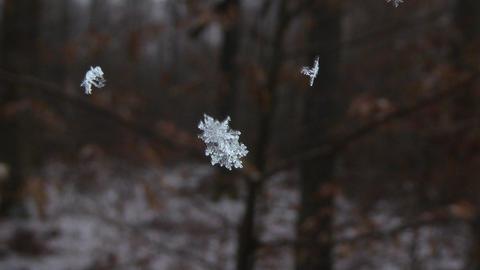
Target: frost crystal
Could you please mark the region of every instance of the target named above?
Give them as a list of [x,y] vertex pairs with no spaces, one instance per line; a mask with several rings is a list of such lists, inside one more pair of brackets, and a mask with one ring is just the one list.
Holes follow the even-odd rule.
[[205,155],[211,157],[211,164],[213,165],[218,164],[230,170],[233,168],[243,168],[241,158],[247,155],[248,151],[245,145],[239,142],[240,132],[229,128],[230,117],[227,117],[222,123],[205,114],[204,116],[204,120],[199,123],[198,128],[204,132],[198,136],[205,142],[206,146]]
[[310,86],[313,86],[314,81],[317,76],[319,68],[319,57],[316,57],[315,59],[314,66],[313,68],[303,67],[301,71],[301,73],[305,75],[310,77]]
[[387,0],[388,3],[392,2],[395,7],[398,7],[400,3],[402,3],[405,1],[403,0]]
[[85,88],[85,93],[89,95],[92,93],[92,85],[98,88],[101,88],[105,86],[106,81],[103,77],[104,74],[102,70],[99,66],[95,67],[91,67],[89,71],[88,70],[83,81],[80,85]]

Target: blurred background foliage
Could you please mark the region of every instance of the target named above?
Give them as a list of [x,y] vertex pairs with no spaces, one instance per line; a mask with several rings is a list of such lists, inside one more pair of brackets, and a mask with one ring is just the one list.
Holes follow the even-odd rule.
[[[479,64],[480,2],[476,0],[405,0],[398,8],[381,0],[2,0],[0,11],[0,269],[306,269],[480,269],[480,227],[478,170],[480,163],[479,88]],[[205,113],[221,120],[232,117],[232,128],[242,131],[241,139],[249,150],[244,169],[231,172],[210,166],[199,140],[197,125]],[[102,66],[108,85],[87,97],[79,85],[90,66]],[[299,73],[302,66],[310,66],[318,55],[320,62],[319,74],[312,88],[308,78]]]

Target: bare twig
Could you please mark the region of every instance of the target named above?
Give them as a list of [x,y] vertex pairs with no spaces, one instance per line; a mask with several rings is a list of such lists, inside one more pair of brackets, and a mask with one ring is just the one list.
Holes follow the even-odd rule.
[[340,137],[340,139],[327,140],[327,143],[322,144],[307,151],[296,155],[279,163],[268,170],[265,177],[267,177],[272,175],[280,170],[284,169],[303,161],[318,158],[326,158],[339,153],[353,143],[366,136],[375,132],[387,124],[391,123],[394,121],[404,119],[423,109],[436,104],[442,101],[464,92],[471,90],[477,74],[473,74],[468,76],[458,84],[428,97],[420,98],[416,101],[412,103],[374,120],[358,128],[351,131],[343,136],[334,136],[336,137]]
[[138,121],[133,121],[126,118],[108,108],[93,104],[85,99],[67,94],[62,89],[59,85],[36,78],[36,77],[12,73],[4,70],[0,70],[0,80],[2,80],[21,85],[35,87],[35,90],[40,92],[45,95],[65,102],[77,108],[82,109],[91,113],[100,115],[122,127],[133,132],[142,137],[154,142],[158,149],[164,148],[168,146],[175,148],[180,148],[197,152],[199,152],[191,145],[184,145],[170,137],[162,136],[153,129],[151,128],[152,124],[139,123]]

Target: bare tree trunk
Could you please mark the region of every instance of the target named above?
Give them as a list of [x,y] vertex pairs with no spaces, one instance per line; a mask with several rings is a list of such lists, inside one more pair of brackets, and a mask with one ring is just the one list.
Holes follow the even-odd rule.
[[[235,119],[235,98],[237,94],[237,77],[238,72],[236,59],[238,55],[241,36],[240,25],[241,16],[240,15],[240,0],[223,0],[215,5],[214,10],[221,20],[223,27],[223,43],[220,50],[219,69],[221,73],[220,85],[216,93],[217,113],[219,118],[223,119],[229,116],[233,119]],[[220,192],[226,191],[234,186],[225,185],[223,180],[227,179],[231,176],[226,170],[222,170],[220,174],[220,178],[219,185],[215,188]],[[250,198],[250,204],[256,204],[251,200],[256,198]],[[228,188],[223,190],[226,186]]]
[[244,203],[244,213],[241,224],[239,228],[238,238],[237,257],[237,261],[236,270],[253,270],[255,261],[255,253],[257,245],[257,240],[255,232],[255,212],[258,194],[260,190],[261,184],[260,182],[248,181],[247,192],[247,196]]
[[[40,0],[17,0],[4,2],[3,13],[1,53],[2,67],[11,72],[26,74],[35,74],[38,58],[37,50],[38,42],[38,30],[40,11]],[[5,215],[10,214],[19,206],[18,201],[19,192],[22,189],[25,177],[28,174],[30,149],[27,146],[29,139],[24,131],[26,127],[25,119],[20,119],[20,115],[8,116],[4,114],[0,116],[0,145],[0,155],[1,161],[6,163],[10,172],[7,180],[1,185],[0,202],[0,215]],[[13,106],[22,98],[17,85],[10,83],[2,83],[0,91],[0,109],[4,110],[8,106]]]
[[223,37],[224,35],[220,58],[220,67],[223,74],[225,85],[226,83],[226,87],[219,90],[219,116],[222,118],[228,115],[232,116],[234,111],[236,91],[236,80],[237,76],[236,59],[239,51],[240,33],[240,5],[239,0],[225,0],[222,6],[223,11],[222,11],[224,30]]
[[480,31],[480,18],[479,14],[480,6],[480,2],[473,0],[458,0],[456,5],[455,14],[455,22],[465,42],[466,41],[474,41],[476,38],[478,42],[478,35]]
[[[65,1],[61,1],[61,11],[60,9],[61,14],[60,21],[61,25],[60,30],[60,40],[59,44],[61,49],[69,45],[70,40],[71,22],[70,8],[71,2],[67,0],[63,0]],[[58,72],[59,78],[62,82],[63,85],[67,86],[68,81],[70,73],[69,67],[68,63],[71,62],[71,59],[67,59],[68,55],[64,53],[64,56],[58,67],[59,68]]]
[[480,216],[477,215],[470,223],[470,226],[473,237],[469,261],[468,262],[470,267],[467,269],[476,270],[480,270]]
[[[480,1],[474,0],[457,0],[454,12],[455,18],[455,25],[460,35],[458,42],[453,45],[452,52],[452,63],[458,68],[462,70],[473,71],[477,70],[476,65],[477,61],[471,61],[471,55],[463,53],[473,48],[477,48],[480,41],[479,37],[480,31]],[[468,119],[474,117],[479,99],[470,91],[464,93],[455,100],[457,109],[456,116],[462,120]],[[470,221],[470,226],[473,237],[469,261],[469,269],[476,270],[480,270],[480,215],[478,215]],[[474,198],[478,207],[480,203],[477,198]]]
[[[259,104],[263,105],[259,123],[259,137],[257,143],[255,157],[255,164],[259,172],[264,173],[266,168],[266,155],[269,144],[272,129],[272,125],[276,110],[276,96],[278,80],[278,76],[283,60],[283,51],[282,47],[284,36],[289,24],[289,19],[287,13],[286,0],[280,0],[277,15],[277,23],[273,38],[273,45],[272,52],[267,70],[268,70],[268,78],[265,93],[261,93],[265,100],[260,100]],[[258,241],[255,229],[255,213],[258,196],[261,192],[265,178],[256,181],[251,179],[247,179],[247,194],[244,204],[244,213],[241,224],[239,228],[238,238],[237,261],[236,270],[254,270],[255,256]]]
[[[334,207],[333,203],[332,180],[334,169],[335,157],[331,156],[326,158],[309,160],[301,164],[301,203],[297,228],[298,245],[296,255],[296,270],[315,270],[319,269],[326,270],[333,269],[333,261],[332,257],[333,247],[333,240],[332,223]],[[315,1],[310,10],[309,20],[311,20],[308,41],[312,44],[319,44],[317,53],[311,54],[309,60],[313,61],[315,55],[319,56],[320,64],[320,70],[313,89],[309,90],[306,98],[305,105],[304,125],[308,127],[306,138],[308,142],[315,142],[322,135],[322,131],[330,129],[338,116],[338,104],[335,100],[335,94],[338,89],[337,85],[340,36],[340,26],[341,20],[339,7],[333,6],[324,1]]]

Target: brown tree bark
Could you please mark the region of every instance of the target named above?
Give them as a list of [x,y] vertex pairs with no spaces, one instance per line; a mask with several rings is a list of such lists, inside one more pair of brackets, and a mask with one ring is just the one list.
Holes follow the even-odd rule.
[[[298,245],[296,249],[296,270],[333,269],[333,241],[332,222],[334,211],[332,185],[332,179],[334,171],[335,156],[328,156],[324,158],[316,158],[302,162],[300,166],[301,178],[300,182],[301,202],[297,227]],[[335,98],[338,87],[338,72],[340,36],[341,32],[340,26],[341,20],[340,8],[325,1],[313,1],[309,14],[308,44],[318,45],[318,52],[310,55],[308,60],[312,61],[318,55],[320,62],[320,69],[313,88],[309,89],[305,97],[304,110],[304,124],[307,128],[306,141],[313,143],[322,137],[323,131],[330,129],[338,116],[338,104]]]
[[[0,215],[5,215],[10,214],[19,207],[18,199],[19,193],[22,187],[30,166],[30,150],[28,146],[30,139],[25,131],[28,125],[23,117],[17,114],[6,114],[7,105],[11,108],[22,99],[18,86],[12,83],[2,82],[0,85],[0,108],[3,112],[0,116],[0,145],[0,155],[1,161],[6,163],[9,169],[9,175],[7,180],[2,183],[0,193]],[[26,74],[34,74],[37,68],[38,56],[38,31],[40,12],[40,0],[16,0],[14,1],[5,1],[3,9],[2,36],[0,58],[1,56],[2,68],[12,72]]]
[[238,55],[240,39],[240,4],[239,0],[226,0],[216,7],[221,14],[224,28],[223,33],[223,42],[220,57],[220,66],[225,84],[225,88],[220,89],[219,94],[219,115],[222,119],[228,115],[233,117],[232,115],[234,111],[236,91],[236,80],[238,71],[236,61]]
[[262,105],[259,123],[259,133],[254,155],[254,164],[262,176],[258,179],[247,179],[247,195],[244,202],[244,214],[239,229],[238,238],[237,259],[236,270],[254,270],[256,250],[258,246],[258,241],[255,229],[255,213],[258,197],[262,190],[264,184],[266,172],[267,150],[271,139],[272,125],[276,112],[278,75],[283,61],[283,40],[290,21],[287,10],[287,0],[280,0],[278,4],[276,16],[277,20],[272,40],[272,49],[267,68],[267,82],[264,92],[259,95],[266,99],[258,101],[261,107]]
[[[452,64],[461,70],[476,71],[477,69],[476,65],[477,61],[472,61],[471,56],[468,52],[475,51],[480,42],[479,33],[480,35],[480,1],[474,0],[457,0],[454,12],[454,19],[455,26],[459,34],[459,40],[453,44],[452,51]],[[470,221],[470,225],[472,236],[472,243],[469,261],[469,269],[480,270],[480,215],[477,210],[477,215]],[[457,111],[456,109],[455,116],[462,120],[474,117],[479,99],[473,92],[469,91],[459,97],[455,100]],[[476,201],[477,209],[480,209],[480,201],[476,198],[471,198]]]
[[478,270],[480,270],[480,216],[477,215],[470,223],[470,226],[473,237],[472,242],[471,250],[470,254],[469,263],[471,267],[467,269]]

